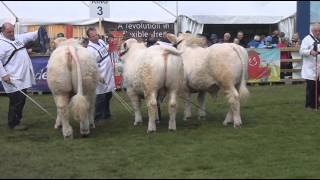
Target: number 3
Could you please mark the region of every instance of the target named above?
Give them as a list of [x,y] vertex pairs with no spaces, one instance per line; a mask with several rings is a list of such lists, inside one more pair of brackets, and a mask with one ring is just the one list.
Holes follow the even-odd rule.
[[97,8],[99,12],[96,14],[100,15],[103,15],[102,7],[100,6],[97,7]]

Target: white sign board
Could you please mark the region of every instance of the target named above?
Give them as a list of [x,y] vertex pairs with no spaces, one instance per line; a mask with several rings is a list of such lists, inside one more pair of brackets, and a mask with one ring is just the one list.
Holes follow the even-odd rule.
[[109,18],[110,16],[110,2],[108,1],[90,1],[89,8],[90,6],[90,16],[91,18],[102,17]]

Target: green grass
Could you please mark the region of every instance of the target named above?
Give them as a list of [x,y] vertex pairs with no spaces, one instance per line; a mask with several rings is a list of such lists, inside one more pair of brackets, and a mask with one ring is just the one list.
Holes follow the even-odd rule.
[[[126,111],[114,97],[112,101],[112,108],[113,118],[105,123],[96,127],[88,138],[80,138],[79,133],[79,125],[73,122],[74,140],[64,140],[60,131],[53,129],[54,121],[28,101],[24,111],[24,123],[30,127],[29,131],[19,132],[13,131],[7,128],[7,112],[8,98],[0,95],[0,178],[320,178],[320,123],[319,112],[304,110],[305,88],[304,83],[299,85],[261,86],[250,86],[251,97],[242,107],[241,112],[243,124],[242,129],[235,129],[231,126],[227,127],[221,126],[228,109],[225,98],[220,96],[213,100],[209,95],[206,102],[209,113],[206,120],[198,121],[195,108],[193,108],[193,119],[188,122],[183,122],[182,103],[179,103],[177,118],[177,132],[168,132],[167,109],[165,104],[161,104],[164,120],[157,127],[157,132],[153,134],[147,134],[147,113],[143,104],[144,122],[142,126],[133,127],[133,116]],[[52,97],[48,95],[32,95],[38,102],[46,107],[55,116],[55,108]],[[127,101],[127,95],[122,95]]]

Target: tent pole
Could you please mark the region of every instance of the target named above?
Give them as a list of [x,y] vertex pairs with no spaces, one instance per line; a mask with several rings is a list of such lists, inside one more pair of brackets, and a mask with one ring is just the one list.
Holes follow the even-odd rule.
[[157,2],[156,1],[152,1],[153,3],[157,5],[168,13],[175,17],[177,16],[175,15],[173,15],[175,14],[169,11],[169,10],[165,8]]
[[102,35],[102,25],[101,21],[102,17],[99,17],[99,34]]
[[178,7],[178,1],[176,1],[176,16],[177,26],[177,30],[176,34],[179,34],[177,33],[181,31],[179,16]]
[[1,2],[6,8],[16,19],[17,22],[18,20],[18,18],[14,12],[2,1]]
[[20,25],[19,20],[15,13],[2,1],[1,2],[5,7],[15,18],[15,25],[17,25],[16,28],[15,33],[18,34],[19,34],[20,30]]

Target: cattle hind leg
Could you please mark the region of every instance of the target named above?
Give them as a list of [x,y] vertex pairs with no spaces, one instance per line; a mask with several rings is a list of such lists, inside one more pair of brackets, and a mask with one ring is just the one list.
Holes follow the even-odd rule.
[[205,119],[206,115],[205,108],[205,100],[206,92],[199,92],[198,96],[198,100],[200,108],[199,107],[198,114],[199,115],[198,118],[199,120],[204,119]]
[[64,138],[73,138],[73,130],[69,122],[69,111],[68,107],[69,101],[69,97],[67,96],[59,95],[55,95],[54,97],[57,108],[57,121],[55,126],[59,125],[59,123],[62,123],[62,131]]
[[89,96],[89,102],[90,100],[89,109],[89,118],[90,126],[93,128],[95,128],[94,118],[95,114],[95,105],[96,97],[94,93],[92,96]]
[[177,107],[176,94],[178,92],[173,91],[171,93],[170,91],[169,98],[168,110],[169,114],[169,125],[168,129],[171,130],[176,130],[176,111]]
[[156,124],[155,122],[156,118],[157,104],[156,93],[154,92],[152,93],[146,97],[148,109],[149,122],[148,123],[148,128],[147,132],[149,133],[151,132],[155,132],[156,130]]
[[136,93],[134,93],[132,89],[128,88],[127,91],[127,93],[131,101],[134,111],[135,111],[135,115],[134,126],[136,126],[140,124],[142,124],[142,122],[143,122],[141,113],[140,108],[140,99]]
[[234,128],[240,128],[242,124],[241,118],[240,115],[240,97],[238,92],[235,87],[231,87],[230,90],[228,90],[226,94],[227,94],[228,102],[230,106],[229,112],[227,114],[225,120],[223,124],[226,124],[233,121],[234,123]]
[[228,124],[233,122],[233,112],[231,107],[230,107],[226,117],[223,123],[224,126],[227,126]]
[[188,92],[185,93],[184,106],[185,106],[184,109],[184,116],[183,120],[186,121],[189,119],[191,119],[191,103],[190,103],[192,99],[192,94]]

